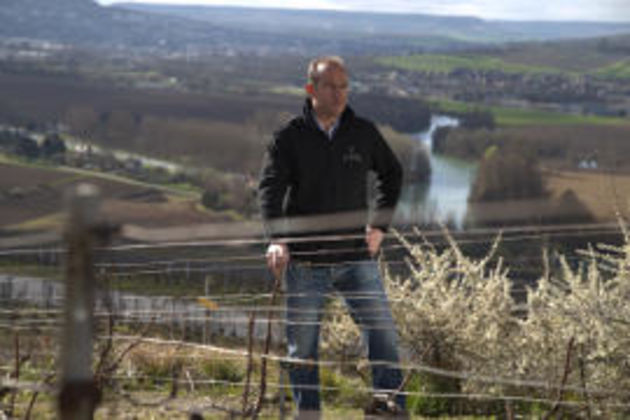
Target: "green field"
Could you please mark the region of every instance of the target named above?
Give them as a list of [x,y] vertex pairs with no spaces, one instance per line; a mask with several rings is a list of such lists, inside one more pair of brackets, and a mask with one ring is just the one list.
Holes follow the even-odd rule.
[[543,66],[532,66],[521,64],[510,63],[498,58],[477,55],[465,56],[436,55],[432,54],[424,54],[422,55],[416,55],[396,57],[381,57],[376,59],[377,63],[383,65],[413,71],[419,71],[439,73],[448,73],[456,69],[461,68],[485,71],[494,70],[498,70],[508,73],[518,74],[525,73],[567,73],[563,70],[558,68]]
[[599,76],[607,78],[622,79],[626,79],[630,80],[630,58],[605,67],[599,69],[595,74]]
[[537,109],[525,109],[511,108],[496,106],[482,106],[455,101],[447,100],[439,100],[431,102],[432,107],[444,112],[451,112],[462,113],[474,111],[490,111],[493,115],[497,124],[501,126],[551,125],[630,125],[630,119],[626,118],[585,115],[566,114],[547,110]]
[[[452,55],[423,54],[417,55],[394,57],[380,57],[376,59],[377,64],[410,71],[440,73],[449,73],[457,69],[465,69],[479,71],[490,71],[495,70],[510,74],[563,74],[569,76],[579,76],[590,74],[600,77],[614,79],[630,79],[630,59],[624,59],[599,67],[583,68],[577,71],[570,60],[562,65],[529,65],[516,62],[512,62],[491,56],[477,55],[458,56]],[[548,56],[544,61],[553,62]],[[538,60],[532,59],[534,63],[541,60],[538,56]]]

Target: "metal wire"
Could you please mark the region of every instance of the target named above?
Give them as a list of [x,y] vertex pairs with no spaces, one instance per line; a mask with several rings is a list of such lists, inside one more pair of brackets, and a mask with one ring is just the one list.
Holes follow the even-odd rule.
[[[465,380],[493,385],[502,385],[549,390],[557,390],[561,389],[583,393],[587,392],[592,396],[611,396],[626,397],[630,396],[630,392],[621,392],[614,390],[590,388],[586,389],[576,386],[555,384],[535,379],[518,379],[464,372],[438,368],[422,364],[397,363],[385,362],[372,362],[372,365],[381,364],[398,368],[404,371],[422,372],[443,377]],[[248,353],[244,351],[212,345],[134,336],[113,335],[115,336],[100,336],[99,340],[130,341],[160,345],[176,346],[180,348],[186,348],[233,356],[248,357]],[[252,356],[257,359],[265,358],[269,360],[283,364],[296,364],[304,366],[315,365],[327,367],[336,367],[345,365],[356,366],[356,361],[337,361],[323,360],[315,361],[308,359],[298,359],[270,354],[266,355],[254,352]]]

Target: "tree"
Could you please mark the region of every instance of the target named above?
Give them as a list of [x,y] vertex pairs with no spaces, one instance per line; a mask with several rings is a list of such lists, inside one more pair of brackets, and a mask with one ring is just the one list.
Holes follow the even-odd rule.
[[206,208],[210,209],[219,210],[223,209],[223,206],[221,202],[222,195],[220,191],[216,190],[205,190],[202,196],[201,201],[202,205]]
[[40,150],[37,142],[27,137],[20,137],[16,145],[14,150],[15,154],[25,157],[29,159],[34,159],[38,158],[40,154]]
[[489,111],[479,110],[477,109],[465,114],[460,117],[461,127],[471,129],[482,129],[494,130],[496,126],[493,114]]
[[541,173],[535,160],[515,151],[501,151],[495,147],[490,147],[479,165],[478,172],[470,194],[469,201],[473,202],[515,199],[542,198],[547,195]]
[[55,133],[46,136],[42,144],[41,149],[41,154],[45,157],[49,158],[58,155],[64,155],[67,149],[65,142],[59,135]]

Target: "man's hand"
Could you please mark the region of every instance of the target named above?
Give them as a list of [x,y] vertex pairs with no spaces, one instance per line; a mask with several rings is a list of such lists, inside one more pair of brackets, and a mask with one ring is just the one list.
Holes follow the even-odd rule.
[[287,265],[290,259],[288,247],[285,243],[271,243],[268,247],[266,252],[267,264],[269,268],[276,277],[280,276],[283,272]]
[[370,255],[373,257],[377,254],[379,250],[384,237],[384,232],[378,228],[374,228],[370,226],[366,226],[366,241]]

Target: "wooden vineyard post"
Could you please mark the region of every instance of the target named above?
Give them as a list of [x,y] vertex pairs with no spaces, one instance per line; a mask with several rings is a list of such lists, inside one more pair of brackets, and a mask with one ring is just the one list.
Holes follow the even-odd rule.
[[64,420],[85,419],[92,419],[100,397],[94,379],[92,368],[93,338],[93,311],[95,296],[95,284],[93,269],[93,248],[98,220],[98,212],[100,204],[100,196],[96,187],[82,183],[71,192],[68,202],[68,217],[65,230],[65,239],[67,248],[64,320],[59,364],[61,388],[58,401],[59,417]]

